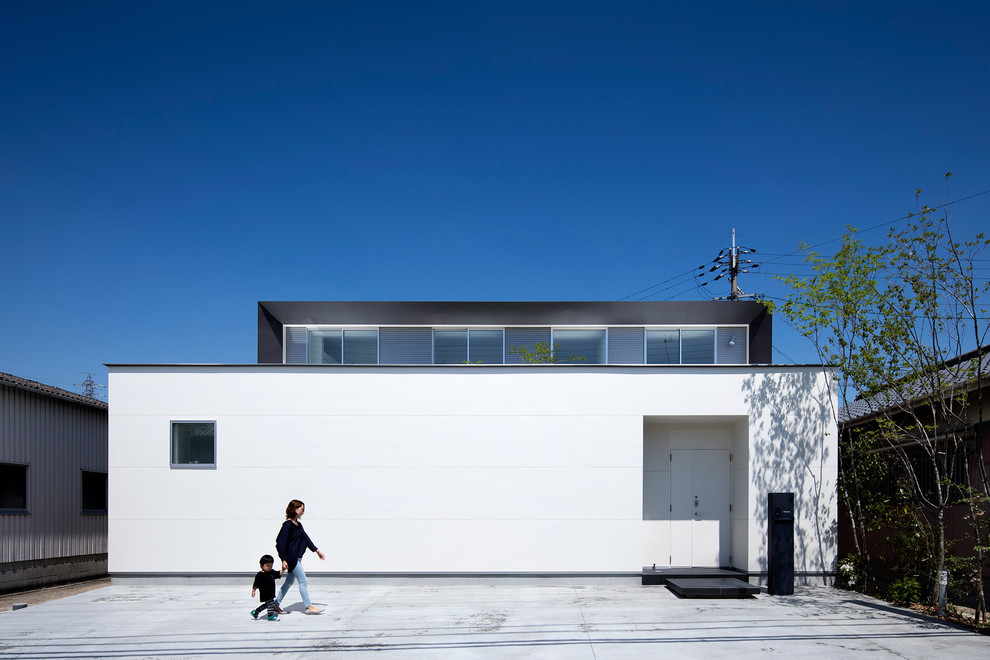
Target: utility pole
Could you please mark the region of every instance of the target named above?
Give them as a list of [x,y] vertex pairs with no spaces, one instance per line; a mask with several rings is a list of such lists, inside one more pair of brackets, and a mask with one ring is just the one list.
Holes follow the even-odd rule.
[[730,300],[738,300],[743,293],[738,286],[739,262],[739,254],[736,244],[735,227],[732,230],[732,245],[730,255],[730,265],[729,269],[730,277]]
[[[753,263],[752,259],[741,259],[740,255],[754,254],[757,250],[736,245],[735,227],[732,232],[732,245],[728,250],[722,249],[714,261],[714,265],[709,268],[708,273],[719,271],[718,275],[711,281],[716,281],[728,275],[730,284],[730,295],[726,297],[719,297],[714,300],[726,300],[737,301],[743,298],[757,298],[758,294],[745,294],[738,285],[738,274],[751,272],[746,268],[758,268],[759,264]],[[705,265],[698,268],[704,269]]]

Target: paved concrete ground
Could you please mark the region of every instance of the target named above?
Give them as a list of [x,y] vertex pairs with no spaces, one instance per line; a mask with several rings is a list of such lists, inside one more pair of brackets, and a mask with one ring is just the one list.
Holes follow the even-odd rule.
[[109,586],[111,582],[109,576],[90,580],[85,580],[4,594],[0,594],[0,612],[11,610],[13,605],[18,603],[32,605],[38,604],[103,587]]
[[777,656],[791,658],[990,658],[990,638],[855,594],[824,587],[799,587],[793,597],[760,595],[746,600],[680,599],[661,586],[636,586],[322,585],[315,579],[310,587],[315,602],[327,608],[323,616],[304,616],[294,588],[286,602],[290,612],[277,622],[250,619],[250,585],[111,586],[14,611],[0,613],[0,658],[187,658],[279,655],[288,659],[340,652],[350,658],[553,658],[605,660],[628,658],[734,658]]

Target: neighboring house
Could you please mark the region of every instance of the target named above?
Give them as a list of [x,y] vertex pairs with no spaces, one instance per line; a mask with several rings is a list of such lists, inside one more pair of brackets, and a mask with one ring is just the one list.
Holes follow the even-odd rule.
[[107,403],[6,373],[0,373],[0,591],[31,588],[59,582],[107,574]]
[[[245,574],[269,551],[289,498],[307,502],[306,528],[329,560],[307,562],[308,572],[342,578],[448,576],[639,580],[644,566],[734,567],[758,581],[765,577],[767,492],[796,493],[795,568],[799,580],[830,579],[836,558],[836,442],[834,386],[822,365],[771,366],[771,318],[759,302],[259,302],[257,365],[110,365],[110,574],[115,578]],[[515,346],[534,351],[541,341],[555,347],[559,364],[525,364]]]
[[[963,446],[949,454],[959,459],[942,478],[951,480],[951,484],[971,484],[980,492],[981,474],[978,457],[983,456],[985,473],[990,473],[990,347],[983,347],[979,353],[974,350],[945,362],[934,377],[928,377],[925,387],[908,386],[901,392],[890,390],[857,399],[839,411],[839,420],[844,432],[875,427],[878,419],[886,418],[896,420],[902,429],[909,429],[915,417],[930,426],[925,433],[935,441],[931,444],[941,452],[947,437],[959,438]],[[949,495],[954,501],[946,509],[946,533],[951,555],[972,556],[971,513],[968,504],[961,502],[962,490],[952,489]],[[917,477],[921,488],[934,500],[932,493],[937,484],[932,460],[919,444],[919,438],[904,436],[902,445]],[[949,422],[935,423],[925,389],[935,387],[931,383],[940,383],[954,414]],[[885,496],[894,497],[899,487],[899,482],[907,477],[902,458],[889,448],[884,450],[890,455],[889,468],[883,488]],[[869,533],[867,538],[871,556],[875,561],[882,556],[892,557],[890,540],[897,530],[882,528]],[[856,555],[855,544],[847,513],[843,506],[839,548],[842,555]],[[885,581],[891,576],[892,567],[878,561],[874,567],[878,580]],[[984,569],[984,584],[990,583],[990,569]],[[926,510],[915,494],[912,499],[922,510]],[[976,375],[978,367],[982,375],[978,382]],[[981,380],[982,400],[978,384]]]

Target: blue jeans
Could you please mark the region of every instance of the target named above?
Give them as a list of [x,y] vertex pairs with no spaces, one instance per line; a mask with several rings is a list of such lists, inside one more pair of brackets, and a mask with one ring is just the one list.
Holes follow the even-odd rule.
[[308,593],[307,578],[300,559],[292,570],[284,574],[285,580],[276,598],[276,605],[280,605],[294,581],[298,579],[299,585],[299,591],[302,598],[304,607],[308,609],[312,604]]

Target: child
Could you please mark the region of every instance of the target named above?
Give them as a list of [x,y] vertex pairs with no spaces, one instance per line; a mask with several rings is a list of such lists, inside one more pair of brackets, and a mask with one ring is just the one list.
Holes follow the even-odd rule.
[[260,599],[261,603],[257,609],[251,610],[252,617],[257,619],[262,612],[262,608],[267,608],[267,620],[272,621],[279,621],[278,615],[275,610],[276,606],[275,601],[276,588],[275,580],[281,577],[281,573],[273,570],[274,558],[267,554],[262,556],[259,563],[262,570],[256,574],[251,593],[253,599],[257,590],[260,591]]

